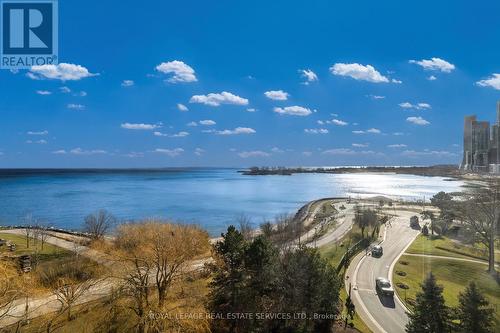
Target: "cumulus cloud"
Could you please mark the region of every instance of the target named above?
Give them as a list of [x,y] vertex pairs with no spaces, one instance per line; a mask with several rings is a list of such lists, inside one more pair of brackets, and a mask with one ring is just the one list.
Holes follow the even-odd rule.
[[357,151],[347,148],[336,148],[334,149],[324,150],[321,154],[328,155],[361,155],[359,154],[366,155],[377,155],[381,154],[371,150],[365,151]]
[[379,129],[375,128],[371,128],[366,131],[368,133],[375,134],[379,134],[382,132]]
[[161,127],[161,125],[154,124],[136,123],[122,123],[121,126],[121,128],[131,130],[153,130]]
[[66,150],[55,150],[57,151],[52,151],[52,154],[60,155],[67,154]]
[[349,123],[338,119],[334,119],[329,122],[331,123],[338,126],[347,126],[348,124]]
[[455,65],[452,64],[440,58],[434,57],[429,60],[427,59],[423,59],[419,61],[415,60],[410,60],[409,63],[414,64],[416,64],[420,66],[425,70],[440,71],[445,73],[449,73],[453,71],[455,69]]
[[184,152],[184,149],[181,148],[169,149],[158,148],[153,151],[153,152],[162,154],[166,155],[170,157],[174,157],[178,156]]
[[335,75],[342,76],[347,76],[352,78],[356,80],[360,80],[375,83],[385,83],[390,82],[388,78],[380,74],[373,66],[369,65],[364,65],[356,63],[352,63],[348,64],[344,63],[337,63],[330,67],[331,73]]
[[246,110],[247,112],[251,112],[252,113],[258,111],[254,108],[247,108]]
[[358,148],[365,148],[369,146],[369,144],[356,143],[352,143],[352,146]]
[[427,77],[427,80],[432,81],[437,80],[437,77],[433,75],[429,75],[431,76]]
[[107,151],[99,149],[91,150],[85,150],[81,148],[74,148],[69,151],[70,154],[79,155],[91,155],[102,154],[106,154],[107,152]]
[[180,111],[184,112],[189,111],[188,107],[183,104],[179,103],[177,105],[177,109]]
[[164,62],[157,66],[156,65],[156,70],[162,73],[172,75],[165,81],[172,83],[183,83],[196,82],[197,80],[194,69],[188,65],[181,61],[174,60],[169,62]]
[[500,90],[500,74],[496,73],[495,72],[492,76],[486,79],[476,82],[477,85],[483,87],[490,87],[495,89],[496,90]]
[[81,79],[98,75],[98,74],[91,73],[88,69],[80,65],[65,63],[61,63],[57,65],[50,64],[38,66],[32,66],[29,71],[27,75],[32,79],[51,79],[65,81],[79,80]]
[[318,128],[320,129],[304,129],[304,132],[308,134],[327,134],[329,133],[328,129]]
[[443,151],[431,150],[426,149],[422,151],[408,150],[406,150],[401,153],[401,155],[416,158],[426,156],[447,157],[453,157],[457,156],[457,154],[452,152],[447,151]]
[[121,84],[121,86],[125,87],[129,87],[134,85],[134,81],[132,80],[123,80]]
[[157,131],[156,130],[153,134],[156,136],[160,137],[164,137],[177,138],[189,136],[189,132],[183,131],[179,132],[175,134],[168,134]]
[[291,106],[287,107],[283,107],[285,108],[280,107],[276,107],[272,110],[276,113],[285,115],[302,116],[308,116],[313,112],[309,109],[304,107],[298,106]]
[[385,96],[380,95],[368,94],[370,95],[365,95],[368,97],[375,100],[385,99]]
[[63,86],[59,88],[62,94],[63,93],[71,93],[71,89],[66,86]]
[[36,93],[40,95],[51,95],[52,93],[51,91],[43,90],[37,90]]
[[249,102],[248,99],[235,95],[229,92],[224,91],[220,93],[210,93],[207,95],[196,95],[192,96],[189,102],[192,103],[198,103],[207,105],[212,106],[220,106],[221,104],[244,105],[248,105]]
[[85,110],[85,105],[79,104],[78,104],[71,103],[67,105],[68,110],[69,109],[78,110],[80,111]]
[[43,131],[29,131],[28,130],[27,135],[31,135],[40,136],[48,135],[50,133],[46,130],[41,130]]
[[34,141],[30,140],[27,140],[26,143],[29,144],[47,144],[47,141],[43,139]]
[[318,76],[312,70],[308,69],[303,69],[298,71],[300,73],[302,78],[306,80],[302,83],[305,85],[307,85],[311,83],[312,82],[318,81]]
[[421,102],[416,104],[413,104],[409,102],[404,102],[399,104],[400,107],[406,109],[426,110],[432,108],[430,104]]
[[232,130],[227,129],[225,130],[217,131],[213,132],[218,135],[234,135],[249,134],[253,134],[257,132],[254,129],[246,127],[238,127]]
[[202,120],[198,122],[200,123],[198,124],[206,126],[211,126],[216,125],[216,122],[212,120]]
[[408,122],[413,123],[413,124],[422,126],[429,125],[430,123],[430,122],[419,116],[420,117],[409,117],[405,120]]
[[390,148],[405,148],[408,146],[405,144],[391,144],[386,147]]
[[203,155],[206,151],[204,149],[200,148],[196,148],[194,152],[195,155],[199,156]]
[[195,122],[193,121],[188,123],[187,122],[187,126],[191,127],[195,127],[199,125]]
[[284,101],[288,99],[289,95],[288,93],[282,90],[278,90],[274,91],[266,91],[264,94],[266,97],[272,100]]
[[271,150],[271,152],[276,153],[282,153],[286,152],[284,150],[277,147],[273,147]]
[[242,158],[262,157],[266,157],[270,156],[270,154],[266,152],[258,150],[254,151],[245,151],[238,153],[238,157],[239,156]]

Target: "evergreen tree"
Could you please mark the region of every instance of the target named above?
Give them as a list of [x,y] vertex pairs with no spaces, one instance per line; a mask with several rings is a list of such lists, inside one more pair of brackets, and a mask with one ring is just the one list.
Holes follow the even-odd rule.
[[472,281],[464,291],[459,296],[458,318],[460,319],[460,332],[469,333],[486,333],[493,332],[493,309],[489,307],[489,303],[485,297],[481,293],[474,282]]
[[412,313],[408,313],[409,318],[409,322],[406,327],[406,331],[409,333],[446,333],[450,332],[450,313],[449,309],[445,304],[444,298],[442,294],[442,287],[438,286],[435,278],[431,272],[421,286],[423,292],[419,292],[416,297],[416,302]]

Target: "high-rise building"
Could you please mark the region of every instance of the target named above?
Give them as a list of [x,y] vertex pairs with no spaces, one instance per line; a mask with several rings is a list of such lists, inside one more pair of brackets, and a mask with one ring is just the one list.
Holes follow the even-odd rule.
[[496,122],[490,129],[490,123],[487,121],[478,121],[475,115],[465,117],[464,126],[464,130],[463,159],[461,165],[461,170],[476,172],[485,172],[500,173],[500,100],[497,104]]

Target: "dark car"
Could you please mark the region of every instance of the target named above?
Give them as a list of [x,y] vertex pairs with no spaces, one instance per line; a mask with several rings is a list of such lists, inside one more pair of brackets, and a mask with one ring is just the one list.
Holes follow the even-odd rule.
[[377,293],[381,294],[382,295],[391,296],[391,298],[394,294],[394,289],[393,289],[389,280],[385,278],[379,277],[377,278],[376,279],[376,287]]
[[383,252],[383,250],[382,246],[378,245],[377,245],[373,247],[371,251],[372,256],[377,257],[378,257],[382,256]]

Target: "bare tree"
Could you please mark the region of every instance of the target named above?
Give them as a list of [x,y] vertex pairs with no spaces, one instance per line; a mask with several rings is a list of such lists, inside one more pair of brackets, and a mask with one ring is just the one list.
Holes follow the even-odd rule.
[[459,215],[463,221],[474,231],[479,240],[488,250],[488,270],[491,274],[495,272],[495,241],[498,237],[498,226],[500,219],[500,180],[489,180],[486,185],[475,189],[471,193],[463,193],[464,201],[456,205],[457,209],[460,213]]
[[13,284],[11,279],[7,276],[6,272],[2,270],[0,274],[0,319],[8,316],[13,304],[14,300],[20,296],[20,292],[18,290]]
[[106,233],[114,226],[116,222],[116,218],[111,214],[105,210],[99,210],[97,213],[91,214],[85,217],[84,222],[84,231],[89,234],[91,239],[95,240],[103,238]]
[[253,234],[253,230],[250,218],[242,213],[237,219],[237,221],[239,225],[240,232],[246,240],[250,240],[252,238]]
[[33,228],[36,223],[36,221],[32,215],[32,213],[28,214],[23,218],[24,222],[23,228],[23,232],[25,236],[26,242],[26,247],[29,248],[30,246],[30,241],[32,237],[33,239],[34,234],[34,230]]

